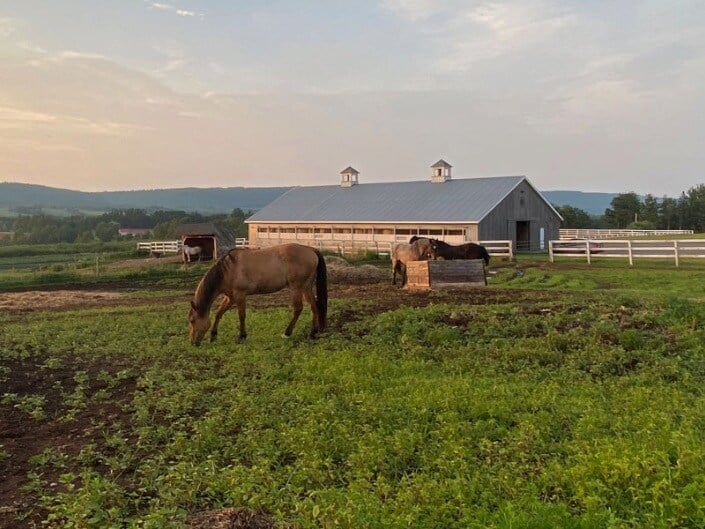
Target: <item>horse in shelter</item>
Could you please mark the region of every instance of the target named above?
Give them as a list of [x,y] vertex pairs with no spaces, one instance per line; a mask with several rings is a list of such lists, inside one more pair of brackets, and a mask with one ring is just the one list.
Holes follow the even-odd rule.
[[303,309],[303,298],[309,303],[313,317],[311,337],[324,330],[326,325],[328,291],[327,286],[327,272],[325,260],[319,251],[307,246],[291,243],[260,249],[233,249],[216,262],[200,281],[193,298],[188,318],[191,343],[198,346],[211,326],[210,317],[211,306],[220,294],[223,298],[217,310],[210,334],[211,342],[217,338],[219,321],[225,312],[233,306],[237,307],[239,318],[239,342],[244,341],[247,335],[245,329],[246,299],[248,295],[274,293],[288,286],[291,293],[292,317],[284,332],[284,337],[290,336]]
[[204,249],[200,246],[193,246],[183,245],[183,256],[184,262],[191,262],[196,256],[200,262],[201,259],[201,255]]
[[397,272],[401,275],[401,286],[403,287],[407,281],[406,262],[413,261],[435,259],[435,257],[431,243],[429,239],[421,238],[409,243],[399,243],[393,246],[391,257],[393,277],[392,284],[396,285]]
[[[447,260],[460,259],[483,259],[486,265],[489,265],[490,256],[487,250],[484,246],[471,242],[458,245],[451,245],[443,241],[435,239],[425,239],[430,241],[435,257]],[[412,236],[409,242],[424,240],[425,238],[416,236]]]

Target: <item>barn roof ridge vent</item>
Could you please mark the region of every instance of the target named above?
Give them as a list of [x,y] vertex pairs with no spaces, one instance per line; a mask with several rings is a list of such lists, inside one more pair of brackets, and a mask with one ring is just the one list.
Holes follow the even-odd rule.
[[358,183],[358,178],[359,172],[351,166],[349,166],[342,171],[341,172],[341,187],[351,187]]
[[452,167],[449,163],[442,159],[431,166],[432,170],[432,175],[431,179],[432,183],[443,183],[451,179],[451,169]]

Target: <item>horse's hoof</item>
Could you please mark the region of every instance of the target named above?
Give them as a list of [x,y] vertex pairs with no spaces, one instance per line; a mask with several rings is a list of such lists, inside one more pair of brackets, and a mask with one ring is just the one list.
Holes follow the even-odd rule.
[[281,337],[284,339],[289,339],[290,337],[290,335],[285,334],[287,333],[282,333]]
[[215,342],[217,337],[217,334],[212,334],[210,338],[210,342]]

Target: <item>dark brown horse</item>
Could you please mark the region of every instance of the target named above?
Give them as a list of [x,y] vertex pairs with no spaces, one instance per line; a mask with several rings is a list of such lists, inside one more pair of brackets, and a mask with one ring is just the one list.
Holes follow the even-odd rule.
[[[436,239],[429,239],[436,258],[440,258],[448,260],[459,259],[483,259],[486,265],[489,265],[490,256],[486,248],[483,246],[472,242],[459,245],[452,245]],[[424,238],[413,235],[409,242],[423,240]]]
[[210,308],[220,294],[224,296],[217,311],[211,332],[211,342],[216,339],[220,320],[224,313],[233,306],[237,307],[240,325],[239,341],[243,341],[247,336],[245,328],[246,295],[274,293],[288,286],[291,292],[292,317],[284,332],[285,338],[290,336],[303,308],[303,297],[309,304],[314,318],[310,337],[325,329],[327,309],[327,273],[325,261],[320,252],[310,247],[297,244],[284,244],[263,249],[234,249],[221,258],[203,277],[196,290],[189,314],[189,327],[191,344],[199,345],[210,326]]
[[396,284],[397,272],[401,275],[402,280],[401,283],[402,288],[407,283],[406,262],[411,261],[435,259],[430,239],[420,238],[409,243],[399,243],[393,246],[391,257],[393,274],[392,285]]

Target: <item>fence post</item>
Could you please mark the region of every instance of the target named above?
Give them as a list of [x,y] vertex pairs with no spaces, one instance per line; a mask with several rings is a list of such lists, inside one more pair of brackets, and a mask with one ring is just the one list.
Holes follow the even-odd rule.
[[591,240],[587,239],[585,241],[586,247],[587,264],[591,264],[590,247],[590,241]]
[[554,261],[554,252],[553,254],[554,246],[554,242],[555,241],[551,240],[549,242],[549,259],[552,264]]
[[628,245],[628,250],[629,262],[630,266],[633,266],[633,262],[632,245],[632,241],[630,240],[627,241]]
[[678,267],[679,267],[679,249],[678,240],[674,240],[674,248],[675,262],[675,266]]

